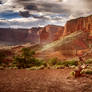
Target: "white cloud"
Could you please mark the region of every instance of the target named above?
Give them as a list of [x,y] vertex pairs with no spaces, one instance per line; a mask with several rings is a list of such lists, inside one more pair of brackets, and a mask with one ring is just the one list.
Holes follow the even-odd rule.
[[[64,24],[66,20],[65,18],[62,18],[57,21],[56,19],[51,19],[51,16],[50,19],[39,19],[30,17],[28,18],[18,18],[6,20],[0,20],[0,27],[7,27],[20,28],[26,28],[37,27],[41,26],[41,27],[49,24],[60,25],[64,25]],[[2,25],[1,26],[1,24],[2,24]]]
[[38,19],[30,17],[28,18],[18,18],[10,19],[7,21],[14,22],[32,22],[30,21],[34,22],[38,20]]
[[[74,18],[82,16],[84,16],[92,14],[92,0],[68,0],[64,0],[63,4],[65,7],[67,9],[71,11],[71,14],[70,15]],[[90,1],[90,3],[88,2]]]
[[[67,20],[76,18],[82,16],[86,16],[92,14],[92,0],[2,0],[4,4],[1,4],[0,7],[0,12],[8,10],[13,10],[11,11],[17,12],[21,11],[28,10],[31,15],[31,17],[25,18],[15,18],[4,20],[0,19],[0,27],[7,27],[5,26],[10,27],[27,27],[25,28],[29,27],[42,26],[49,24],[63,25],[65,24]],[[29,7],[26,7],[27,6]]]

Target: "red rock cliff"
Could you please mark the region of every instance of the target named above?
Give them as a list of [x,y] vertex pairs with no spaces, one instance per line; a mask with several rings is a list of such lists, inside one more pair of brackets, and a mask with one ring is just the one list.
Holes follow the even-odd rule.
[[87,32],[89,38],[92,38],[92,14],[91,16],[78,18],[76,19],[71,20],[67,22],[64,28],[64,32],[63,35],[67,35],[73,32],[81,30],[85,32]]
[[64,27],[61,26],[49,25],[41,29],[39,33],[40,35],[40,43],[43,44],[55,41],[56,40],[57,40],[63,35]]
[[26,29],[20,29],[6,28],[0,28],[0,44],[2,42],[6,44],[6,43],[9,44],[13,45],[13,44],[17,45],[15,44],[21,44],[29,42],[32,43],[41,43],[38,41],[40,41],[39,37],[38,32],[40,28],[36,28]]

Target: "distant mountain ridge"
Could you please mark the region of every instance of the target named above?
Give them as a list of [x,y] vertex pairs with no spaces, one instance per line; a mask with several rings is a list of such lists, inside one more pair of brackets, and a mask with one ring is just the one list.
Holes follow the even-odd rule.
[[[89,39],[91,42],[92,36],[92,15],[91,15],[87,17],[76,18],[78,19],[73,19],[69,21],[68,20],[64,27],[63,26],[49,25],[48,25],[44,27],[33,28],[27,29],[21,29],[5,28],[0,28],[0,42],[8,43],[14,45],[19,44],[23,44],[28,42],[34,44],[47,44],[52,42],[58,40],[63,37],[63,38],[68,35],[77,31],[82,31],[87,35],[83,38],[81,39]],[[78,41],[77,42],[78,44]]]
[[[39,28],[25,29],[18,29],[4,28],[0,28],[0,41],[9,43],[11,45],[21,44],[29,42],[32,43],[39,42],[39,38],[37,34],[37,33],[39,30]],[[35,32],[34,33],[34,31],[35,31]]]
[[64,33],[63,34],[64,36],[76,31],[80,31],[80,30],[85,32],[89,35],[87,36],[92,39],[92,15],[91,15],[87,17],[82,17],[75,19],[73,19],[69,21],[68,20],[64,27]]
[[20,44],[28,43],[29,42],[33,44],[38,44],[42,43],[40,44],[52,42],[59,39],[61,36],[61,35],[63,32],[64,27],[52,25],[49,25],[45,27],[41,27],[35,28],[36,27],[29,29],[20,29],[6,28],[0,28],[0,42],[9,43],[9,45],[13,45]]

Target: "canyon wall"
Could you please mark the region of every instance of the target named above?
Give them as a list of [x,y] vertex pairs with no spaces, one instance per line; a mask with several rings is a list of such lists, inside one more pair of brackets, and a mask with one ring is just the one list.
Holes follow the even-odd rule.
[[73,19],[67,22],[63,28],[63,26],[49,25],[48,25],[44,27],[35,28],[27,29],[21,29],[5,28],[0,28],[0,43],[5,42],[5,43],[18,44],[26,43],[28,42],[36,44],[45,44],[58,40],[63,37],[77,31],[81,31],[80,30],[84,32],[86,35],[87,36],[82,39],[86,40],[84,39],[89,39],[91,42],[92,38],[92,14],[91,16],[78,18],[77,19]]
[[42,27],[27,29],[20,29],[6,28],[0,28],[0,44],[3,43],[5,43],[5,46],[7,44],[14,45],[28,43],[28,42],[34,44],[38,44],[42,43],[40,44],[52,42],[59,39],[62,35],[63,33],[64,27],[52,25],[48,25],[48,26],[41,28]]
[[64,28],[64,31],[63,36],[67,35],[76,31],[80,31],[81,30],[87,33],[88,34],[88,38],[91,39],[92,39],[92,14],[91,16],[78,18],[76,19],[71,20],[67,22]]
[[59,37],[62,37],[64,29],[65,28],[61,26],[49,25],[41,29],[39,33],[40,35],[40,43],[43,44],[49,43],[57,40],[61,38]]
[[0,28],[0,43],[3,43],[13,45],[27,43],[27,42],[34,43],[38,43],[40,40],[38,34],[38,32],[40,28],[24,29],[18,29],[4,28]]

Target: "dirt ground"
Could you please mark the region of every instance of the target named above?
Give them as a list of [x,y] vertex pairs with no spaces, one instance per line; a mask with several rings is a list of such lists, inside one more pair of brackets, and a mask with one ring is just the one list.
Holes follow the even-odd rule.
[[76,79],[71,77],[70,78],[70,73],[72,70],[67,68],[65,69],[53,70],[49,69],[41,70],[32,70],[34,71],[28,70],[0,70],[0,92],[92,92],[92,76],[90,75],[86,75],[82,77]]

